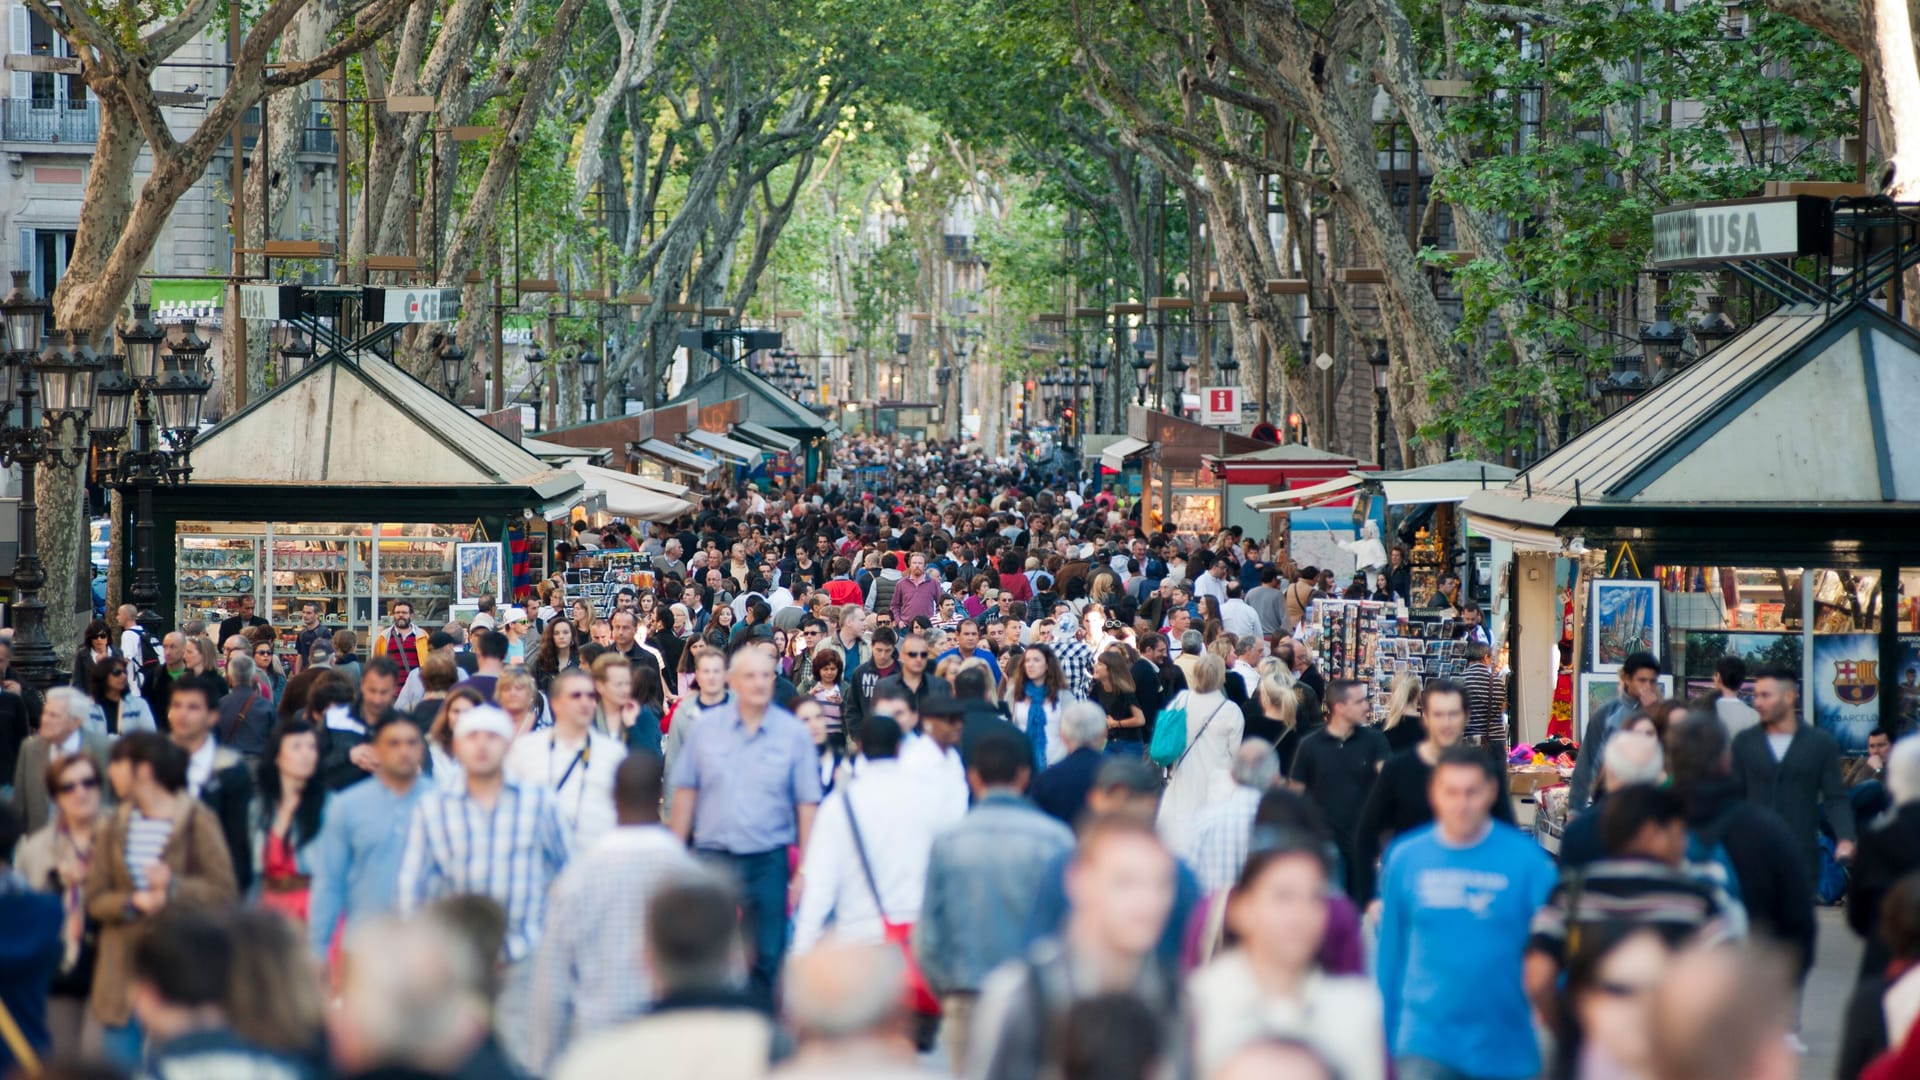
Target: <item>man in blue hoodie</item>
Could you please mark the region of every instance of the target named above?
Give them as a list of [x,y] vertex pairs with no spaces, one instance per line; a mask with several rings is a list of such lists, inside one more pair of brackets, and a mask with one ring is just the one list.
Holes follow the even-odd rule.
[[1517,1080],[1538,1075],[1542,1065],[1523,982],[1523,959],[1531,915],[1544,904],[1557,879],[1552,861],[1529,836],[1491,817],[1502,780],[1493,761],[1480,747],[1455,746],[1443,752],[1429,782],[1428,796],[1435,815],[1434,825],[1403,835],[1386,856],[1380,891],[1382,908],[1377,969],[1385,1007],[1386,1034],[1400,1080]]

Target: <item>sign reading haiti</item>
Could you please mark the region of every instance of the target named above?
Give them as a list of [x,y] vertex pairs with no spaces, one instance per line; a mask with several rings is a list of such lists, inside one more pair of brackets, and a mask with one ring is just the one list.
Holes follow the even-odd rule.
[[1827,253],[1831,245],[1831,201],[1810,196],[1694,204],[1660,210],[1653,215],[1653,263],[1665,266]]

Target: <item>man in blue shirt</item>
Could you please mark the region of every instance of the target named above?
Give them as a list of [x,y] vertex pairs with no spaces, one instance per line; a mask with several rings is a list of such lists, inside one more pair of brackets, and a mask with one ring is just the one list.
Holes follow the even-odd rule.
[[773,702],[776,666],[768,650],[750,646],[737,651],[728,665],[733,701],[704,713],[690,732],[672,767],[671,828],[700,855],[727,867],[741,881],[745,929],[754,947],[749,989],[769,1010],[788,940],[787,899],[789,881],[788,846],[804,848],[822,795],[817,753],[805,723]]
[[1382,907],[1377,964],[1389,1048],[1401,1080],[1519,1080],[1539,1075],[1542,1065],[1523,982],[1523,959],[1532,915],[1545,903],[1557,880],[1553,862],[1529,836],[1492,818],[1493,801],[1502,794],[1500,771],[1481,747],[1455,746],[1443,751],[1429,781],[1428,796],[1435,815],[1434,825],[1403,835],[1388,852],[1379,889]]
[[324,959],[343,926],[397,909],[397,882],[414,806],[429,784],[419,779],[426,747],[419,727],[401,714],[389,713],[370,733],[375,766],[371,776],[335,794],[327,805],[323,826],[313,846],[308,936],[315,953]]
[[981,646],[982,634],[980,624],[972,619],[963,619],[955,630],[956,647],[950,648],[935,658],[934,667],[949,657],[975,657],[983,660],[989,665],[996,686],[1002,679],[1002,671],[993,652]]

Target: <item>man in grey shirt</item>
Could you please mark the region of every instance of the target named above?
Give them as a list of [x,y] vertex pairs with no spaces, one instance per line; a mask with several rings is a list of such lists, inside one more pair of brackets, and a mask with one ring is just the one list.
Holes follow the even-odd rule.
[[1260,619],[1263,634],[1270,635],[1282,632],[1286,622],[1286,603],[1284,591],[1278,587],[1279,573],[1276,567],[1269,566],[1261,569],[1260,584],[1247,593],[1246,602],[1254,608]]
[[1748,676],[1746,663],[1738,656],[1726,656],[1716,662],[1713,679],[1714,690],[1718,696],[1715,703],[1716,711],[1731,740],[1745,730],[1758,725],[1761,719],[1757,710],[1740,698],[1739,693]]

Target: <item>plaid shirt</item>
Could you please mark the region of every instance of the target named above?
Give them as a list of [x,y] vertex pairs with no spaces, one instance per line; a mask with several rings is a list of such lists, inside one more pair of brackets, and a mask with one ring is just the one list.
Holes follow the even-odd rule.
[[1058,658],[1068,689],[1074,697],[1085,699],[1090,696],[1092,669],[1094,658],[1093,651],[1084,643],[1074,638],[1063,641],[1056,640],[1053,646]]
[[648,904],[655,891],[678,877],[698,872],[698,864],[682,842],[662,826],[617,827],[563,870],[549,894],[547,928],[536,954],[531,1000],[532,1058],[535,1073],[547,1073],[563,1051],[583,1038],[641,1015],[652,1002],[653,989],[640,959]]
[[1203,811],[1193,826],[1187,860],[1195,871],[1204,893],[1210,895],[1233,885],[1239,876],[1249,855],[1250,835],[1261,792],[1253,788],[1237,785],[1229,798]]
[[488,896],[502,903],[507,915],[506,953],[511,962],[530,957],[541,936],[548,890],[568,858],[568,833],[549,792],[539,786],[504,780],[492,811],[482,808],[464,789],[427,791],[416,805],[400,869],[399,898],[401,914],[411,914],[439,897],[467,893]]

